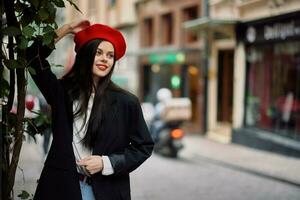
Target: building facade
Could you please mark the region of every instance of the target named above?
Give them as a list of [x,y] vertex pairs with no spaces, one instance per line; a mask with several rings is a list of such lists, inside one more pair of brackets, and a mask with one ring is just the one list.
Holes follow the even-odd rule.
[[[245,81],[243,125],[233,130],[232,141],[250,146],[282,153],[293,156],[300,157],[300,66],[300,1],[269,1],[271,2],[267,7],[263,4],[257,5],[260,9],[265,8],[265,10],[273,13],[268,15],[263,15],[259,18],[252,18],[243,21],[236,25],[237,43],[244,45],[245,59]],[[250,11],[245,9],[245,16]]]
[[295,156],[300,156],[299,105],[299,79],[300,75],[299,64],[299,20],[300,2],[296,0],[214,0],[209,3],[210,14],[208,18],[203,18],[187,22],[184,26],[191,31],[196,31],[201,35],[208,33],[209,44],[208,87],[209,111],[207,115],[208,127],[207,136],[222,142],[233,142]]

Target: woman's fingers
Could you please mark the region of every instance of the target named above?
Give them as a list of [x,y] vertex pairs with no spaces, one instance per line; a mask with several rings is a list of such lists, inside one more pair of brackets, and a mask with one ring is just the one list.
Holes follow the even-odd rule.
[[74,22],[70,24],[71,28],[72,28],[72,32],[75,34],[80,31],[88,27],[89,25],[90,27],[90,22],[87,20],[80,20],[75,22]]
[[100,156],[90,156],[81,160],[77,161],[77,164],[80,166],[84,166],[86,169],[90,174],[94,174],[98,172],[102,171],[103,167],[102,157]]

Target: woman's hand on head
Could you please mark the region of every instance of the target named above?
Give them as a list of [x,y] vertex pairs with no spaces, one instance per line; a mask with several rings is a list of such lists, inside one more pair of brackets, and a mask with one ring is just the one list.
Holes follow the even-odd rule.
[[80,21],[76,21],[69,24],[71,29],[71,31],[70,29],[71,33],[75,34],[84,29],[88,27],[89,25],[90,27],[90,22],[87,20],[78,20]]
[[80,20],[75,22],[74,22],[63,25],[63,26],[56,30],[56,33],[57,37],[55,39],[55,43],[56,43],[62,38],[68,34],[75,34],[80,31],[90,26],[90,22],[87,20]]
[[95,155],[91,155],[93,156],[90,156],[81,160],[77,161],[77,165],[85,167],[85,168],[88,172],[88,173],[92,175],[99,172],[103,170],[103,161],[101,156]]

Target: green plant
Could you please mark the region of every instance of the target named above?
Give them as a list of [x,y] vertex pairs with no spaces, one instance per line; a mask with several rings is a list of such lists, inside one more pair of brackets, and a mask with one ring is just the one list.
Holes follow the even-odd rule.
[[[12,199],[12,194],[17,166],[19,161],[20,152],[22,147],[24,128],[25,122],[29,122],[28,119],[24,119],[25,107],[25,98],[28,72],[35,73],[34,69],[30,66],[31,60],[26,58],[26,50],[37,38],[42,39],[44,45],[54,48],[54,38],[56,37],[55,30],[57,26],[55,19],[56,13],[58,7],[65,7],[65,0],[1,0],[0,14],[1,29],[0,36],[1,40],[0,47],[1,45],[0,85],[1,129],[1,136],[0,141],[1,147],[0,152],[1,174],[1,196],[3,200]],[[10,112],[13,106],[15,93],[17,98],[17,110],[15,114]],[[79,10],[72,0],[66,0],[78,10]],[[24,190],[21,196],[25,198],[27,194]],[[46,120],[37,122],[42,125]],[[39,132],[37,128],[36,132],[32,131],[31,133],[34,134]],[[39,117],[38,120],[44,120]],[[17,87],[15,92],[15,84]]]

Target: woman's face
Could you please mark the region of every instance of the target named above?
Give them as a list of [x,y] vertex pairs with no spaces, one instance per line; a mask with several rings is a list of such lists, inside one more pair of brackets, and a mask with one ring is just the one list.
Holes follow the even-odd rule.
[[99,45],[95,56],[92,70],[94,79],[98,80],[101,78],[106,76],[111,70],[114,63],[114,49],[113,44],[107,41],[102,41]]

